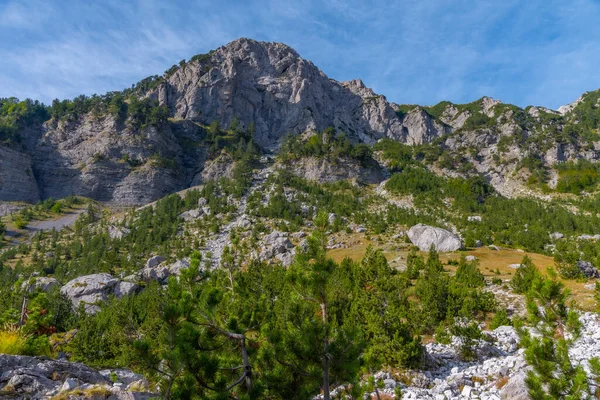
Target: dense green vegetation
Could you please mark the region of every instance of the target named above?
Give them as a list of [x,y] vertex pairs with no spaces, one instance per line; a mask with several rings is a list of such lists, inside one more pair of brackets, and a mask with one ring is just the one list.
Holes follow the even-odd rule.
[[310,157],[325,158],[331,161],[335,162],[344,157],[348,157],[357,160],[362,163],[367,163],[371,158],[371,148],[364,144],[352,144],[344,133],[337,135],[334,128],[328,128],[321,132],[317,132],[304,141],[297,135],[289,135],[282,143],[279,154],[280,159],[285,162],[304,157]]
[[597,165],[585,160],[580,159],[576,162],[570,162],[562,163],[557,166],[559,173],[559,178],[556,189],[560,192],[578,194],[585,190],[586,191],[595,188],[600,179],[600,167]]
[[48,110],[43,104],[29,99],[22,101],[14,98],[0,98],[0,142],[18,142],[20,139],[20,131],[28,126],[45,121],[48,117]]
[[550,271],[550,278],[543,278],[540,274],[530,283],[527,293],[528,325],[536,327],[537,335],[523,328],[523,321],[518,322],[517,326],[521,341],[521,345],[525,350],[525,359],[532,368],[528,373],[525,381],[532,399],[576,399],[585,398],[590,391],[589,380],[597,382],[600,375],[600,360],[596,357],[589,360],[590,370],[589,377],[583,365],[573,363],[568,351],[570,347],[579,336],[581,325],[576,311],[566,306],[569,290],[564,289],[564,285],[556,280],[555,274]]
[[[290,268],[245,261],[245,251],[234,238],[220,269],[208,270],[201,267],[202,255],[192,251],[177,238],[178,214],[189,207],[194,207],[202,195],[218,213],[219,187],[215,186],[201,191],[188,191],[184,198],[173,195],[133,214],[129,222],[130,234],[119,240],[95,231],[97,212],[93,209],[77,223],[68,247],[63,232],[37,236],[29,248],[22,247],[16,251],[30,254],[51,249],[54,255],[27,266],[20,264],[0,271],[0,323],[15,323],[18,319],[22,296],[30,297],[29,317],[22,329],[26,339],[18,351],[23,354],[52,354],[57,351],[67,351],[72,359],[96,366],[115,366],[128,367],[144,373],[161,386],[165,398],[188,398],[193,394],[206,398],[222,398],[232,393],[239,398],[304,398],[334,385],[359,382],[362,373],[387,366],[395,368],[419,366],[422,354],[420,335],[433,332],[441,326],[454,326],[456,318],[480,318],[496,309],[493,295],[482,291],[483,280],[476,265],[461,259],[456,276],[447,275],[434,250],[426,259],[415,254],[409,265],[410,273],[391,269],[382,253],[369,248],[359,264],[348,259],[338,264],[325,255],[327,214],[322,212],[314,217],[314,231]],[[139,295],[110,300],[95,316],[71,312],[69,303],[58,292],[26,294],[21,288],[25,278],[33,271],[41,271],[64,281],[87,273],[131,271],[156,248],[163,254],[190,255],[192,265],[177,279],[171,278],[165,291],[155,283],[148,283]],[[355,385],[347,388],[355,396],[366,388]],[[72,340],[62,340],[72,328],[79,331]],[[2,254],[0,262],[13,259],[13,252]]]
[[[546,244],[551,243],[547,234],[558,231],[568,235],[598,233],[599,219],[597,215],[588,215],[574,214],[558,204],[529,198],[518,198],[510,199],[497,195],[485,180],[479,176],[466,179],[462,178],[447,178],[439,177],[423,167],[412,165],[393,175],[387,183],[386,188],[392,192],[403,195],[412,195],[415,203],[418,207],[438,216],[440,220],[450,221],[460,228],[469,247],[478,239],[484,244],[498,244],[519,247],[532,251],[543,252]],[[466,217],[473,214],[481,216],[482,222],[468,222]],[[448,205],[443,201],[449,201]]]

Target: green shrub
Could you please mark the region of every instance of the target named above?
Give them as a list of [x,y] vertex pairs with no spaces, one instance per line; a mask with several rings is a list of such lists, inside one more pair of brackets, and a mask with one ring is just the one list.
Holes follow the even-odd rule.
[[512,322],[508,315],[506,308],[499,308],[496,312],[493,318],[490,323],[490,329],[494,330],[500,326],[512,326]]
[[535,279],[541,275],[535,266],[532,261],[528,256],[524,256],[521,262],[521,264],[517,269],[515,274],[512,278],[510,283],[513,290],[517,293],[523,294],[528,292]]

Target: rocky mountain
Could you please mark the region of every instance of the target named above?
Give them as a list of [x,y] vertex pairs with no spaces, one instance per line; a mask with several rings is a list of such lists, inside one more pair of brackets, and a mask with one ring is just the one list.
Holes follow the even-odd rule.
[[[303,135],[333,127],[338,134],[343,132],[351,142],[372,145],[383,139],[389,139],[415,147],[433,146],[437,155],[428,159],[429,167],[438,173],[449,175],[482,175],[504,194],[511,196],[523,193],[525,183],[556,185],[559,173],[553,167],[559,162],[580,159],[597,161],[600,154],[600,138],[597,134],[599,92],[586,93],[574,103],[557,111],[536,107],[523,109],[488,98],[461,105],[444,102],[431,107],[398,105],[375,93],[359,80],[339,82],[329,78],[312,63],[284,44],[239,39],[210,53],[196,56],[169,69],[164,75],[151,77],[122,92],[58,102],[47,108],[46,117],[29,120],[14,111],[11,102],[4,100],[3,117],[17,123],[14,127],[20,140],[5,140],[0,147],[0,200],[33,202],[50,197],[64,197],[72,194],[124,205],[143,204],[178,190],[229,174],[236,160],[220,152],[219,139],[210,130],[210,125],[218,121],[222,129],[229,129],[234,125],[245,131],[262,152],[276,152],[287,135]],[[311,178],[335,168],[313,160],[295,168],[298,174]],[[385,175],[385,165],[368,172],[366,183],[378,183]],[[356,173],[349,177],[366,176],[358,167],[351,167]],[[332,174],[346,179],[349,174]]]

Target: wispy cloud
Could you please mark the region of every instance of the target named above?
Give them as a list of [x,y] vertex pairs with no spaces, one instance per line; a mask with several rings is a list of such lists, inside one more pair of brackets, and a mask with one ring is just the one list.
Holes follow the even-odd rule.
[[0,41],[0,96],[32,97],[44,101],[121,89],[149,75],[159,74],[177,61],[219,46],[241,36],[287,43],[333,78],[343,80],[360,77],[365,83],[395,102],[430,104],[446,99],[465,103],[487,94],[518,105],[537,104],[555,108],[578,97],[581,92],[600,87],[600,75],[596,72],[600,59],[600,3],[595,0],[533,0],[526,2],[515,0],[448,1],[440,0],[371,1],[311,0],[304,2],[277,0],[223,2],[215,6],[214,1],[105,0],[101,2],[85,2],[74,0],[9,0],[0,6],[0,36],[11,39]]

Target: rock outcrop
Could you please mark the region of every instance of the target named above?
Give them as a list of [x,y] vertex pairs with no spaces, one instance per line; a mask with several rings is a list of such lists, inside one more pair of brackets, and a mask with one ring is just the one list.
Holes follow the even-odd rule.
[[54,278],[48,277],[34,277],[27,281],[23,282],[22,286],[22,290],[27,291],[25,292],[32,293],[39,290],[44,292],[48,292],[54,289],[54,288],[61,287],[60,283]]
[[[83,364],[38,357],[17,356],[0,354],[0,398],[15,399],[45,399],[60,395],[60,398],[88,398],[85,393],[101,393],[103,399],[118,400],[142,400],[155,398],[157,394],[148,392],[148,383],[144,377],[127,370],[110,370],[98,371]],[[114,382],[110,379],[117,377]]]
[[333,161],[323,158],[317,158],[311,157],[292,162],[286,168],[294,174],[303,178],[321,183],[328,182],[333,182],[341,180],[350,180],[358,183],[367,184],[376,184],[380,183],[384,180],[384,176],[379,166],[375,163],[365,166],[356,161],[347,159],[340,159]]
[[161,256],[156,256],[149,259],[146,264],[145,268],[140,271],[139,275],[141,280],[148,281],[156,281],[162,284],[167,284],[169,276],[180,276],[182,269],[190,268],[190,260],[186,258],[178,260],[171,264],[165,264],[165,258]]
[[137,289],[137,285],[133,283],[120,281],[120,280],[107,273],[100,273],[78,277],[68,282],[61,288],[61,293],[67,297],[71,302],[74,308],[78,308],[82,303],[87,313],[97,313],[100,309],[99,303],[108,299],[108,296],[113,295],[120,297],[134,293]]
[[31,157],[27,154],[0,145],[0,201],[22,201],[34,203],[40,199],[40,195],[37,183],[33,173]]
[[255,140],[260,146],[270,149],[276,148],[285,135],[302,133],[309,130],[322,130],[330,126],[345,132],[355,141],[374,143],[378,138],[387,137],[399,139],[402,135],[402,124],[385,97],[376,95],[359,80],[351,81],[342,84],[330,79],[311,62],[301,58],[295,50],[281,43],[267,43],[243,38],[234,41],[203,57],[195,59],[178,68],[163,84],[149,94],[168,106],[175,118],[196,120],[206,124],[218,119],[227,127],[236,116],[245,127],[254,121],[255,127]]
[[258,258],[263,261],[271,261],[276,260],[280,262],[285,266],[289,266],[292,262],[295,255],[295,249],[287,234],[279,231],[273,231],[273,232],[265,236],[263,240],[263,244]]
[[417,224],[408,230],[407,235],[411,242],[422,251],[429,251],[432,246],[439,252],[449,252],[458,250],[463,247],[462,241],[459,237],[447,230],[422,224]]

